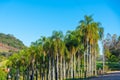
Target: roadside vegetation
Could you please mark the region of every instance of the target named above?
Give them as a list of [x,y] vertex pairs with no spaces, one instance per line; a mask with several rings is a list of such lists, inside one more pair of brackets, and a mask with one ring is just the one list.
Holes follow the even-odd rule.
[[[120,36],[118,36],[115,34],[112,35],[108,33],[106,36],[106,37],[103,41],[103,48],[104,50],[103,51],[105,55],[104,59],[105,57],[105,64],[106,70],[113,71],[115,71],[120,70]],[[98,65],[100,66],[98,67],[102,69],[103,67],[103,59],[102,57],[100,61],[99,59]]]

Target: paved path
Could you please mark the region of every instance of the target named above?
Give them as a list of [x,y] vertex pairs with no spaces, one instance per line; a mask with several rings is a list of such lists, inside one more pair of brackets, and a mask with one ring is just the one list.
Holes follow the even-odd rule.
[[89,79],[90,80],[120,80],[120,71],[116,71],[118,72],[113,72],[106,75],[102,75],[95,78]]

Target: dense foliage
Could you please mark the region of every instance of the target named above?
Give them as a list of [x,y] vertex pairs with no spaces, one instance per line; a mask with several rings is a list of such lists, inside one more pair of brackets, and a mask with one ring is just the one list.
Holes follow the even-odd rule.
[[7,76],[7,75],[4,71],[0,69],[0,80],[6,80]]
[[7,34],[0,33],[0,80],[6,80],[7,78],[7,74],[6,69],[7,71],[6,64],[7,60],[9,56],[13,54],[15,52],[21,51],[20,50],[25,48],[25,45],[21,42],[23,41],[21,41],[13,36],[14,35],[9,34],[5,35]]
[[120,70],[120,35],[119,37],[115,34],[112,35],[108,33],[106,37],[103,41],[104,51],[105,56],[106,66],[109,66],[107,67],[111,70]]
[[118,36],[116,34],[110,35],[108,32],[106,39],[104,41],[104,50],[105,56],[107,61],[112,62],[120,62],[120,37],[116,37]]

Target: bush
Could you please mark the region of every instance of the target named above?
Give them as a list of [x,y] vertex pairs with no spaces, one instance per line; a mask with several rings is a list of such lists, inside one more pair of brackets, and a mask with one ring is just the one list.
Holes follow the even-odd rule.
[[7,74],[8,73],[5,73],[1,68],[0,71],[0,80],[6,80]]
[[106,65],[104,66],[105,72],[106,72],[110,70],[109,68],[110,67]]
[[103,63],[97,63],[97,70],[102,69],[103,69]]
[[116,70],[120,70],[120,63],[116,62],[113,62],[106,64],[110,67],[108,68],[112,70],[112,71]]

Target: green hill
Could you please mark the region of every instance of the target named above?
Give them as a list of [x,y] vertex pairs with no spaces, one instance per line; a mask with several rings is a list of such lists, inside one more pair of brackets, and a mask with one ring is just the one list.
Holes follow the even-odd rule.
[[15,37],[13,35],[9,34],[0,33],[0,55],[3,55],[4,56],[9,54],[5,54],[8,53],[10,54],[8,55],[13,54],[11,53],[16,52],[24,48],[25,48],[25,46],[22,41],[21,41]]
[[24,48],[26,46],[21,42],[23,41],[21,41],[12,35],[10,34],[6,34],[0,33],[0,43],[2,43],[15,48],[20,49]]

